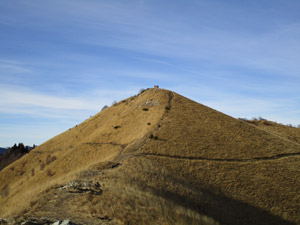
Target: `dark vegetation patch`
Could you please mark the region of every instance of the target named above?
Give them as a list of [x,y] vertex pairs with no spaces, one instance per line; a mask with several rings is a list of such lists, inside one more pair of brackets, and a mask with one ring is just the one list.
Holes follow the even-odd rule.
[[292,128],[300,128],[300,124],[297,126],[295,126],[291,124],[287,124],[285,125],[281,123],[275,122],[277,121],[273,122],[269,121],[261,117],[256,118],[256,117],[251,118],[253,119],[241,118],[237,118],[240,120],[248,123],[257,126],[261,123],[264,125],[269,126],[273,126],[275,125],[273,123],[276,123],[277,124],[286,126]]
[[40,160],[38,161],[41,163],[40,166],[40,170],[43,170],[46,166],[47,165],[48,165],[55,161],[56,159],[57,161],[57,157],[56,156],[52,156],[48,154],[46,158],[45,163]]
[[47,171],[47,176],[51,177],[55,175],[55,172],[52,172],[49,168]]
[[[116,168],[122,165],[121,163],[117,162],[109,161],[105,161],[107,162],[101,162],[96,165],[93,166],[91,170],[98,171],[100,171],[110,169]],[[86,174],[83,174],[83,176],[86,176]]]
[[40,170],[43,170],[45,167],[45,163],[42,162],[40,166]]
[[158,136],[156,136],[152,134],[151,135],[150,133],[149,138],[152,139],[158,140]]
[[4,197],[8,196],[9,192],[9,187],[7,183],[1,190],[0,192],[0,196],[4,196]]
[[20,176],[21,176],[26,172],[22,170],[21,170],[20,172]]
[[0,171],[7,166],[12,163],[26,154],[34,148],[35,148],[35,144],[33,147],[29,146],[25,146],[23,143],[19,143],[18,145],[16,144],[9,148],[4,152],[3,157],[1,154],[0,161]]
[[263,122],[264,125],[271,126],[272,125],[269,121],[265,120]]
[[147,90],[145,89],[140,89],[139,93],[138,94],[138,95],[141,94]]
[[51,164],[51,163],[57,159],[56,156],[47,155],[46,162],[47,165]]
[[101,110],[102,111],[106,109],[107,107],[108,109],[108,105],[104,105]]
[[115,168],[120,166],[122,164],[120,163],[116,162],[118,163],[114,163],[111,167],[111,168]]

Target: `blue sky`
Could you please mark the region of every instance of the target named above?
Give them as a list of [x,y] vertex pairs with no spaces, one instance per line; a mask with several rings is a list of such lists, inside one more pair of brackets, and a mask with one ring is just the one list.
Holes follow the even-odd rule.
[[252,118],[260,116],[280,123],[298,125],[300,120],[300,1],[296,0],[187,0],[125,0],[0,0],[0,146],[10,146],[19,141],[29,145],[39,144],[79,123],[98,112],[104,106],[138,93],[141,88],[151,87],[157,84],[234,117]]

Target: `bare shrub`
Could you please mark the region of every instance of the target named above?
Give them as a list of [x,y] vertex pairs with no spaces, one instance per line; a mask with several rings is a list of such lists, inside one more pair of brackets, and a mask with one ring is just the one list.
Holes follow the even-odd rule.
[[45,163],[42,162],[40,166],[40,170],[43,170],[45,167]]
[[265,120],[263,122],[264,125],[268,126],[272,125],[269,121]]
[[52,162],[56,160],[58,158],[56,156],[52,156]]
[[37,201],[31,201],[30,203],[30,207],[34,207],[37,203]]
[[49,165],[50,164],[57,159],[56,156],[52,156],[51,158],[51,155],[48,155],[46,159],[46,164]]
[[20,172],[20,176],[21,176],[26,172],[22,170],[21,170]]
[[109,107],[106,105],[102,107],[101,111],[105,110],[105,109]]
[[52,159],[50,155],[47,155],[46,161],[46,165],[49,165],[52,161]]
[[150,133],[149,138],[152,139],[158,140],[158,136],[156,136],[152,134],[151,135]]
[[50,177],[52,177],[55,173],[56,172],[52,172],[49,168],[47,171],[47,175]]
[[9,192],[9,187],[7,183],[0,191],[0,196],[4,196],[4,197],[8,196]]
[[139,93],[137,94],[141,94],[147,90],[145,89],[140,89]]

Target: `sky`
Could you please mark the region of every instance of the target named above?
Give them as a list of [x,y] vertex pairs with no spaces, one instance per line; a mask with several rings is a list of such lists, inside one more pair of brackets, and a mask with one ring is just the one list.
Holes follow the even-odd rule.
[[299,125],[300,119],[300,0],[127,0],[0,0],[0,147],[6,147],[21,142],[27,145],[40,144],[81,122],[100,111],[102,107],[136,94],[142,89],[158,85],[162,88],[168,89],[236,118],[246,118],[261,117],[284,124]]

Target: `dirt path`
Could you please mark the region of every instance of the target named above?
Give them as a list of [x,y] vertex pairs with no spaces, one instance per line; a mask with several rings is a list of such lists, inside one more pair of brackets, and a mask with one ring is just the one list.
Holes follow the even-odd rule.
[[176,159],[195,160],[209,161],[226,162],[242,162],[240,163],[247,162],[266,161],[271,160],[275,160],[293,156],[300,156],[300,153],[298,152],[296,153],[290,153],[280,154],[268,157],[259,157],[247,159],[230,159],[212,158],[198,157],[178,156],[174,155],[170,155],[151,153],[141,153],[134,156],[140,157],[138,156],[148,156],[159,157]]

